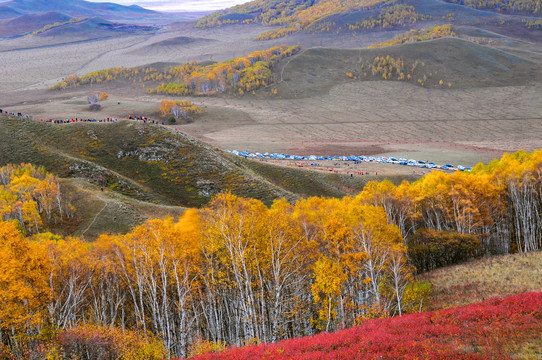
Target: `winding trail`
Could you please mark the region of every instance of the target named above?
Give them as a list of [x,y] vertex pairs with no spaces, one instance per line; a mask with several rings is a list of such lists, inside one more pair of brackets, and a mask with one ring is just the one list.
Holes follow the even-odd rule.
[[84,237],[84,234],[93,226],[96,221],[98,217],[105,209],[109,204],[110,203],[106,200],[105,200],[99,196],[96,196],[101,200],[105,202],[105,203],[104,207],[97,213],[92,221],[85,230],[81,233],[81,237],[85,238]]

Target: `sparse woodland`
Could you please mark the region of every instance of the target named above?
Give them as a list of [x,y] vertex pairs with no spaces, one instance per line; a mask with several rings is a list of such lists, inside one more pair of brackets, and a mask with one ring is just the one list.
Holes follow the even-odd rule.
[[374,48],[397,45],[402,44],[435,39],[447,37],[451,37],[456,35],[452,29],[452,25],[448,24],[443,25],[439,25],[432,27],[420,30],[411,30],[405,33],[399,35],[395,37],[391,40],[370,46],[369,48]]
[[277,25],[282,27],[267,31],[257,36],[255,40],[267,40],[285,37],[292,33],[300,31],[306,31],[329,32],[338,25],[329,19],[337,15],[363,10],[382,8],[380,16],[376,19],[367,20],[362,23],[348,25],[349,30],[369,29],[375,27],[391,27],[404,26],[421,20],[425,20],[430,17],[416,13],[414,7],[401,4],[395,4],[396,0],[355,0],[291,1],[266,1],[256,0],[243,5],[236,6],[230,9],[213,13],[199,20],[197,26],[204,28],[234,23],[248,23],[255,22],[264,25]]
[[170,69],[167,76],[169,83],[164,83],[157,88],[149,91],[149,93],[156,93],[174,95],[199,94],[213,94],[234,91],[242,94],[269,85],[273,78],[272,68],[279,60],[296,54],[300,50],[299,46],[280,46],[261,51],[256,51],[245,57],[239,58],[226,62],[203,66],[196,63],[187,64]]
[[32,217],[19,216],[19,212],[5,212],[0,227],[0,291],[3,300],[0,309],[1,355],[16,358],[60,358],[67,356],[67,349],[97,351],[106,347],[117,355],[137,359],[160,359],[166,356],[189,356],[220,349],[227,345],[247,345],[336,330],[363,323],[369,319],[420,311],[430,288],[413,280],[412,274],[484,255],[542,250],[542,169],[542,152],[508,154],[486,166],[480,164],[470,172],[434,172],[413,183],[370,182],[358,196],[339,199],[311,198],[291,204],[281,199],[268,208],[258,200],[244,199],[227,193],[216,196],[206,208],[189,210],[179,219],[151,220],[124,235],[104,235],[92,243],[45,233],[35,226],[35,219],[60,216],[60,209],[40,199],[39,185],[30,189],[27,184],[42,183],[53,188],[51,198],[56,199],[53,177],[28,165],[3,168],[2,210],[14,208],[20,196],[29,200],[35,210]]
[[233,92],[237,94],[243,94],[271,84],[273,80],[272,68],[281,59],[292,56],[300,51],[300,45],[292,46],[278,46],[262,51],[256,51],[246,56],[221,63],[216,63],[206,66],[193,62],[161,71],[151,67],[141,69],[121,67],[102,70],[90,73],[83,76],[71,75],[49,89],[54,90],[63,90],[67,88],[90,84],[97,84],[117,80],[129,80],[135,83],[149,81],[162,82],[157,88],[146,90],[151,94],[163,94],[180,96],[189,95],[208,95],[227,92]]
[[421,86],[432,85],[437,85],[441,87],[450,87],[453,85],[450,82],[446,83],[443,79],[437,80],[432,79],[433,73],[427,73],[424,71],[425,63],[418,61],[410,64],[405,62],[399,58],[397,59],[388,55],[384,56],[378,56],[371,60],[359,59],[358,66],[353,70],[347,72],[346,76],[352,79],[377,79],[414,82],[416,84]]
[[542,2],[539,0],[448,0],[451,2],[475,8],[492,10],[504,13],[513,13],[537,15],[542,14]]
[[344,13],[361,9],[373,7],[385,2],[385,0],[330,0],[314,1],[310,0],[286,1],[275,1],[255,0],[242,5],[236,6],[227,10],[215,12],[200,19],[197,26],[202,27],[211,27],[231,23],[242,23],[257,22],[263,25],[283,25],[287,24],[291,26],[298,24],[301,30],[307,28],[333,15]]
[[413,6],[402,4],[397,4],[382,9],[379,15],[376,19],[371,17],[370,19],[349,25],[349,30],[371,29],[376,28],[383,28],[404,27],[410,24],[416,23],[416,22],[430,19],[430,16],[428,16],[417,13]]

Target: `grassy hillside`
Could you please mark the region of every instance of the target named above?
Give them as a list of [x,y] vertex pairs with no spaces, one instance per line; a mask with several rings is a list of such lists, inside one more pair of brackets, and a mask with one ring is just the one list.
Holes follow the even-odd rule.
[[492,1],[484,0],[448,0],[451,2],[479,9],[485,9],[503,13],[510,13],[531,15],[538,16],[542,16],[542,5],[540,1],[536,0],[490,0]]
[[0,37],[6,37],[23,34],[36,31],[50,24],[67,22],[71,19],[69,16],[56,12],[50,12],[36,15],[25,15],[17,17],[13,19],[4,20],[0,20]]
[[[447,88],[463,88],[524,85],[541,78],[542,69],[541,65],[506,52],[456,38],[443,38],[426,41],[381,48],[355,50],[316,48],[303,51],[292,59],[281,63],[281,68],[277,72],[281,74],[282,81],[277,85],[278,91],[283,97],[307,97],[328,92],[334,86],[349,81],[348,72],[359,81],[385,80],[381,71],[373,74],[372,70],[377,57],[399,60],[404,64],[402,70],[405,76],[401,81],[419,85],[421,79],[424,87]],[[393,75],[388,77],[386,81],[397,81],[399,77],[394,68]],[[375,64],[384,68],[382,61]],[[411,78],[406,78],[409,73]]]
[[[81,85],[89,85],[120,80],[131,80],[135,83],[138,78],[140,82],[154,81],[160,84],[156,89],[148,89],[147,92],[153,94],[163,94],[180,96],[191,95],[213,95],[226,92],[240,94],[258,89],[271,83],[274,79],[272,68],[281,60],[294,55],[300,51],[300,45],[289,46],[283,45],[264,50],[253,52],[246,56],[221,63],[213,63],[209,64],[192,62],[169,68],[165,71],[150,67],[140,69],[136,68],[119,67],[106,69],[86,74],[80,78],[76,74],[68,76],[69,80],[64,80],[49,89],[54,90],[63,90],[69,87],[77,87]],[[159,64],[162,68],[166,64]]]
[[[410,5],[398,4],[392,0],[321,0],[317,1],[311,0],[291,1],[271,0],[255,0],[248,3],[213,13],[202,18],[198,21],[197,26],[202,28],[220,26],[225,24],[240,23],[246,24],[257,23],[268,26],[273,25],[278,26],[259,35],[255,40],[269,40],[287,36],[298,31],[312,32],[349,31],[356,30],[351,27],[362,21],[367,21],[373,23],[368,29],[381,28],[400,28],[421,21],[428,20],[432,17],[418,13],[416,8]],[[380,23],[374,24],[374,20]]]
[[50,229],[53,233],[66,236],[76,236],[88,241],[98,238],[101,234],[123,234],[128,232],[136,226],[141,224],[150,219],[164,218],[168,216],[177,218],[184,212],[185,208],[176,206],[171,206],[138,200],[108,189],[100,190],[100,186],[81,178],[61,179],[61,188],[69,195],[71,203],[75,209],[75,218],[66,223]]
[[363,8],[369,8],[378,7],[387,2],[386,0],[321,0],[317,1],[311,0],[290,1],[276,0],[256,0],[240,5],[228,9],[216,12],[204,17],[198,21],[198,26],[203,27],[208,27],[217,26],[230,23],[246,23],[257,22],[266,25],[294,25],[299,29],[314,27],[319,22],[323,21],[333,15],[342,13],[346,13]]
[[542,253],[518,254],[490,257],[455,266],[440,269],[418,276],[419,280],[429,282],[432,288],[432,293],[426,304],[429,309],[439,309],[476,303],[494,297],[504,297],[531,291],[540,291],[542,287]]
[[[352,181],[345,175],[328,176],[314,174],[314,186],[306,186],[299,180],[306,181],[307,173],[301,170],[260,165],[213,148],[181,133],[169,131],[161,127],[133,122],[123,122],[111,124],[78,123],[74,124],[53,124],[0,115],[0,154],[0,165],[25,162],[45,166],[47,170],[66,178],[83,178],[98,186],[103,186],[110,191],[141,201],[169,205],[193,207],[207,203],[212,195],[225,191],[230,191],[237,195],[259,199],[269,204],[275,199],[285,197],[291,201],[303,196],[344,196],[353,190],[360,191],[365,183]],[[291,178],[291,182],[277,180]]]
[[174,134],[160,127],[130,122],[111,124],[96,124],[80,123],[68,125],[51,124],[17,118],[2,117],[0,121],[0,133],[3,140],[0,145],[1,164],[27,162],[43,165],[49,170],[63,177],[79,177],[86,178],[97,184],[141,200],[154,201],[172,205],[197,206],[206,203],[213,194],[228,190],[244,196],[260,198],[268,202],[278,197],[292,198],[292,195],[265,182],[248,175],[219,152],[197,141],[179,134]]
[[[500,24],[503,28],[507,27],[495,11],[509,13],[535,14],[539,12],[540,5],[536,0],[516,1],[512,11],[505,10],[513,8],[506,2],[497,1],[457,0],[444,1],[428,0],[410,0],[399,2],[392,0],[316,0],[285,1],[281,0],[254,0],[247,3],[207,15],[199,20],[197,26],[204,28],[220,26],[234,23],[243,24],[256,23],[273,27],[256,37],[256,40],[269,40],[288,36],[297,32],[322,33],[320,32],[358,33],[416,27],[421,23],[429,23],[433,26],[440,24],[444,21],[453,21],[459,24]],[[522,21],[521,17],[507,20],[516,23]]]
[[384,177],[371,175],[351,177],[347,175],[341,174],[319,172],[299,169],[282,167],[278,171],[276,166],[253,161],[248,161],[243,164],[247,168],[263,177],[270,182],[277,186],[304,197],[319,196],[326,194],[333,196],[340,197],[345,194],[354,195],[362,191],[365,185],[370,181],[381,181],[386,178],[398,186],[403,180],[414,181],[418,179],[420,175],[408,175],[404,176],[400,175]]

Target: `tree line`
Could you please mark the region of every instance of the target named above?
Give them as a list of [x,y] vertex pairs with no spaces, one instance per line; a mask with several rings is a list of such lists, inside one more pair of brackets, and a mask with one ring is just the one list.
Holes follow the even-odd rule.
[[169,82],[161,84],[158,88],[149,90],[149,93],[158,93],[172,95],[203,94],[214,94],[229,91],[234,91],[242,94],[268,85],[272,82],[273,76],[272,69],[275,64],[282,59],[296,54],[300,49],[300,45],[290,46],[283,45],[260,51],[255,51],[247,56],[220,63],[204,66],[194,62],[177,67],[171,68],[168,72],[168,78],[173,79]]
[[430,19],[432,16],[417,13],[415,7],[413,6],[402,4],[398,4],[383,8],[377,18],[370,17],[369,19],[353,24],[348,25],[349,30],[354,30],[380,28],[405,27],[410,24]]
[[479,164],[470,172],[457,171],[451,174],[435,171],[412,183],[405,182],[397,187],[386,181],[379,183],[369,183],[359,196],[366,197],[370,203],[384,207],[390,221],[398,226],[407,243],[413,234],[423,229],[473,235],[477,237],[481,243],[481,251],[485,254],[501,254],[513,252],[528,252],[542,249],[542,150],[537,150],[532,153],[520,151],[513,154],[505,154],[502,158],[487,165]]

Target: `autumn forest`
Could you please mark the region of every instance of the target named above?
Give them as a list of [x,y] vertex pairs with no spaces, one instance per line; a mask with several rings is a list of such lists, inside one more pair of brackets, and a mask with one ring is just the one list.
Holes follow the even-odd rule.
[[91,243],[46,232],[52,224],[66,221],[73,212],[68,195],[64,195],[55,177],[32,165],[8,166],[0,169],[2,222],[0,226],[1,285],[0,332],[3,356],[10,354],[17,358],[64,358],[73,347],[88,346],[97,335],[119,356],[144,359],[192,356],[229,345],[248,345],[343,329],[374,318],[381,318],[420,311],[430,290],[427,284],[415,281],[414,274],[484,255],[536,251],[542,248],[540,213],[542,177],[540,171],[542,151],[531,153],[519,152],[466,172],[434,172],[415,182],[395,186],[387,181],[369,183],[360,195],[338,199],[310,198],[293,204],[281,199],[267,207],[257,200],[240,198],[228,193],[218,195],[201,210],[188,210],[178,219],[150,220],[125,235],[104,235]]
[[481,360],[540,360],[542,356],[542,25],[542,0],[118,0],[130,6],[97,0],[0,0],[0,360]]

